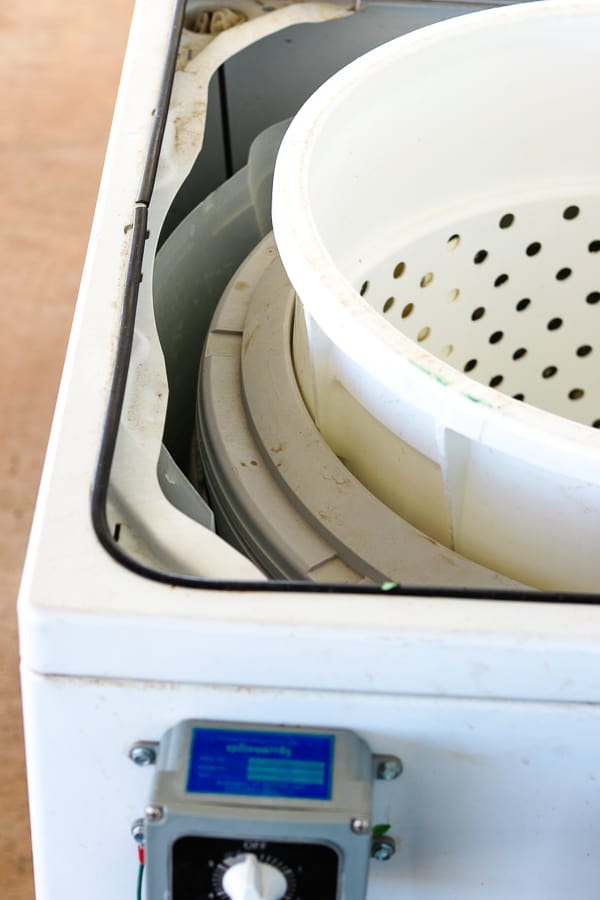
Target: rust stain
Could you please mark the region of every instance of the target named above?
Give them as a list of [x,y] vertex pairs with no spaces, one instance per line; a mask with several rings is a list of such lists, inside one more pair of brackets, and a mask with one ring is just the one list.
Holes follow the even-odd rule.
[[[202,137],[199,133],[197,124],[198,120],[202,120],[202,128],[204,125],[206,106],[206,101],[196,101],[188,114],[181,116],[175,116],[173,120],[174,131],[175,135],[174,140],[176,152],[180,150],[187,144],[195,143]],[[191,128],[192,125],[196,126]]]

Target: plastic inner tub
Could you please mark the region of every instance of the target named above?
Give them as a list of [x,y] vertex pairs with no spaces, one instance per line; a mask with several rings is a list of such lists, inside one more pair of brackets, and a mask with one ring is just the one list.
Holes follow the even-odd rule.
[[592,2],[527,4],[472,14],[407,35],[374,50],[339,72],[310,98],[291,124],[277,158],[273,199],[274,231],[281,259],[298,296],[293,343],[295,370],[306,403],[324,438],[349,469],[382,501],[430,536],[487,567],[539,588],[587,591],[598,589],[600,570],[600,210],[600,117],[598,113],[600,6]]

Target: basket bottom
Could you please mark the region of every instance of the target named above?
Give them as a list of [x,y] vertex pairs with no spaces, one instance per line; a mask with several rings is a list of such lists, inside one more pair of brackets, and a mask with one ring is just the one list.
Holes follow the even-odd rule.
[[352,274],[352,281],[365,300],[418,346],[421,361],[423,349],[482,384],[547,411],[592,427],[600,428],[600,380],[596,374],[600,349],[600,197],[573,191],[569,195],[509,204],[450,221],[410,241],[392,238],[384,243],[395,248],[375,265],[369,264],[367,252]]

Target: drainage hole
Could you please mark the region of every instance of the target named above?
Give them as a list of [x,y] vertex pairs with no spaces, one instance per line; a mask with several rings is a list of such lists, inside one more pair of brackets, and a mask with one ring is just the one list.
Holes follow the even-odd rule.
[[452,234],[447,240],[447,245],[449,250],[455,250],[459,246],[461,239],[459,234]]
[[519,401],[524,401],[525,399],[525,395],[521,393],[516,393],[518,394],[513,395],[513,399],[515,399]]
[[490,335],[489,339],[489,343],[494,344],[495,344],[501,341],[504,335],[502,331],[496,331]]
[[541,243],[536,241],[531,243],[526,249],[526,254],[530,257],[536,256],[540,251],[542,246]]
[[600,300],[600,292],[595,291],[588,294],[586,298],[586,302],[591,305],[597,304]]
[[460,289],[458,288],[454,288],[448,292],[447,299],[448,302],[453,302],[455,301],[459,298],[460,294]]
[[504,380],[502,375],[495,375],[490,379],[489,384],[490,387],[495,388],[499,386],[503,381]]
[[516,361],[524,357],[527,353],[527,349],[523,347],[516,349],[512,356],[512,359]]
[[401,261],[395,267],[393,271],[393,276],[395,280],[402,276],[405,271],[406,267],[405,262]]
[[485,314],[485,308],[483,307],[478,307],[473,311],[471,315],[471,320],[476,321],[482,318]]
[[424,274],[420,281],[420,287],[423,288],[427,287],[433,281],[434,275],[432,272],[428,272]]
[[504,273],[503,273],[496,278],[494,282],[494,287],[498,287],[506,283],[509,279],[509,278],[508,274]]
[[414,305],[413,303],[409,303],[407,304],[406,304],[402,311],[401,315],[402,319],[406,319],[409,315],[410,316],[414,309]]
[[593,240],[588,246],[588,251],[591,253],[595,253],[600,252],[600,240]]
[[476,367],[478,363],[479,362],[475,359],[472,359],[468,360],[464,367],[464,372],[469,372],[473,371]]
[[582,345],[578,347],[576,352],[578,357],[585,357],[589,355],[592,351],[592,346],[588,345]]
[[480,249],[475,255],[473,259],[474,264],[480,264],[484,262],[488,256],[488,251],[484,249]]
[[392,308],[395,302],[395,298],[393,296],[388,298],[387,298],[383,305],[383,312],[386,313]]
[[552,378],[558,371],[557,367],[552,365],[553,366],[547,366],[542,372],[542,378],[547,379]]
[[580,388],[575,388],[570,391],[568,395],[569,399],[574,400],[578,400],[584,397],[584,390]]
[[361,287],[359,292],[361,297],[365,295],[369,289],[370,285],[370,283],[367,279],[366,281],[364,281]]
[[448,344],[442,348],[441,355],[445,358],[447,358],[451,356],[454,350],[454,346],[452,344]]
[[575,205],[571,205],[566,208],[563,212],[563,218],[567,220],[572,220],[578,217],[580,211],[579,207]]
[[525,310],[530,305],[531,301],[529,298],[522,298],[516,305],[516,310],[520,312]]
[[426,340],[429,336],[431,332],[431,328],[429,326],[425,326],[421,328],[417,335],[417,341],[422,342]]
[[569,278],[572,273],[572,269],[568,267],[564,267],[559,270],[556,274],[556,280],[563,281]]
[[499,221],[499,228],[504,229],[511,227],[515,220],[514,214],[510,213],[506,213],[508,214],[503,215]]
[[592,427],[595,428],[600,428],[600,419],[596,419],[592,424]]
[[557,317],[550,320],[547,325],[548,330],[554,331],[558,329],[562,326],[563,322],[562,318]]

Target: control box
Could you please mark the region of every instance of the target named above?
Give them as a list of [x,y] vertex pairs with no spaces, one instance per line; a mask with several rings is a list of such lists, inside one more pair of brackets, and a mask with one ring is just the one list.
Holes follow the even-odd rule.
[[146,897],[150,900],[310,900],[358,900],[365,897],[371,846],[371,808],[373,760],[369,747],[360,737],[349,731],[293,727],[281,727],[187,720],[170,729],[160,742],[153,785],[145,816]]

